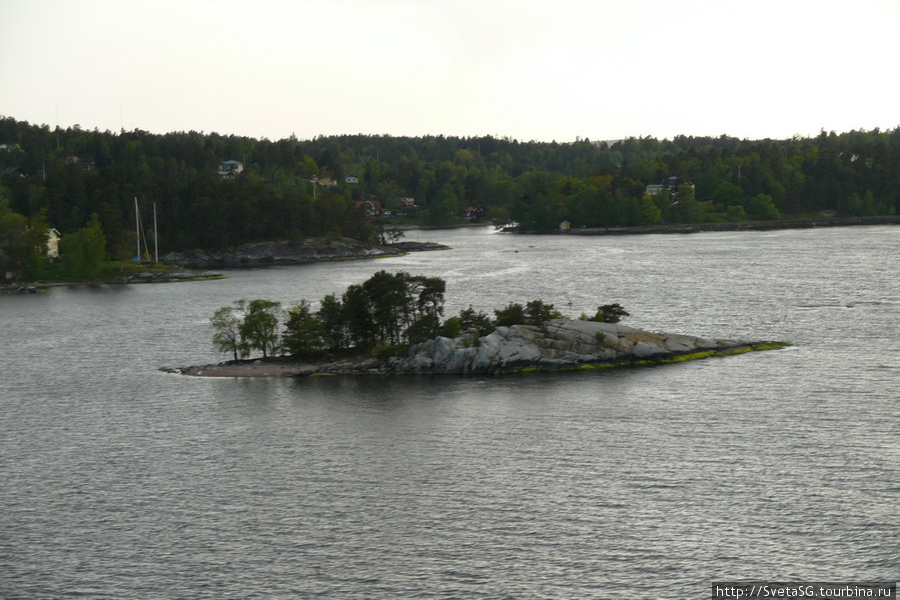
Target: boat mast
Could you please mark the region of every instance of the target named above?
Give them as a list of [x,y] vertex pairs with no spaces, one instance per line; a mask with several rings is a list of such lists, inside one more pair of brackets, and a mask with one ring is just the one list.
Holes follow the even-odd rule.
[[156,201],[153,204],[154,228],[155,255],[155,263],[158,263],[158,233],[157,222]]
[[140,237],[140,216],[139,214],[137,196],[134,197],[135,213],[136,228],[137,244],[137,252],[135,260],[140,261],[141,256]]

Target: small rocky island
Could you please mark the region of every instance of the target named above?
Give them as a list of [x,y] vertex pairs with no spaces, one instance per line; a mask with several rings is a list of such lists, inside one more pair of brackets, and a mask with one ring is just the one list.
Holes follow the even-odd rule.
[[524,325],[500,326],[485,337],[471,331],[450,339],[441,336],[410,346],[407,355],[378,358],[369,357],[354,359],[311,361],[303,363],[281,359],[231,361],[210,365],[162,369],[166,371],[198,376],[239,377],[266,376],[298,376],[372,374],[410,374],[419,373],[471,375],[639,367],[786,347],[788,343],[713,339],[676,334],[654,333],[618,324],[584,320],[554,319],[542,326]]
[[[238,300],[215,311],[210,321],[213,346],[235,358],[224,363],[161,370],[191,375],[228,377],[375,374],[442,374],[485,375],[545,371],[563,371],[644,366],[785,347],[785,343],[713,339],[677,334],[655,333],[619,324],[629,314],[619,303],[601,304],[594,315],[583,314],[577,319],[566,318],[552,305],[537,299],[524,304],[515,302],[494,311],[494,319],[470,307],[442,320],[446,281],[436,277],[379,271],[363,283],[350,285],[342,295],[330,294],[320,300],[317,311],[305,298],[284,311],[279,302],[262,299]],[[246,360],[252,350],[261,351],[262,359]]]

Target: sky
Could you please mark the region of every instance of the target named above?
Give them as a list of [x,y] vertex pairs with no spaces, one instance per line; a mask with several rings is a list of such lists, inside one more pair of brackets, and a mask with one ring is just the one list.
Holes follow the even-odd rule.
[[900,0],[282,0],[0,0],[0,115],[41,125],[117,131],[139,129],[157,133],[192,130],[273,139],[339,134],[491,136],[530,141],[614,140],[627,137],[732,136],[748,140],[899,127]]

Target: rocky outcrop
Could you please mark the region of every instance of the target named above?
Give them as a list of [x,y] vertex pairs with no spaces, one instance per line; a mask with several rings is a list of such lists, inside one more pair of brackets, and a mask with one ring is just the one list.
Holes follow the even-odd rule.
[[162,257],[165,262],[195,268],[242,268],[281,265],[292,265],[335,260],[395,256],[413,251],[447,249],[446,246],[429,242],[403,242],[395,244],[377,245],[366,244],[350,238],[311,238],[299,242],[285,241],[263,242],[246,244],[225,251],[211,252],[196,250],[170,253]]
[[197,281],[213,279],[222,279],[226,277],[222,274],[208,271],[167,271],[151,272],[140,272],[124,277],[116,279],[114,283],[155,283],[185,281]]
[[391,371],[483,374],[541,370],[564,370],[624,366],[670,362],[783,345],[778,343],[752,342],[705,338],[675,334],[653,333],[622,325],[587,321],[558,319],[542,327],[519,325],[498,328],[492,333],[482,338],[471,332],[454,339],[440,337],[412,347],[409,357],[389,360],[386,366]]
[[0,294],[34,294],[47,292],[46,286],[38,286],[26,285],[22,286],[18,285],[0,285]]
[[498,328],[489,335],[480,336],[475,332],[468,332],[456,338],[439,337],[411,346],[406,356],[396,356],[385,359],[367,358],[299,365],[280,361],[278,369],[263,361],[231,361],[227,363],[164,370],[192,375],[213,376],[301,376],[335,374],[443,373],[448,374],[495,374],[537,371],[558,371],[640,366],[677,362],[757,350],[780,348],[789,344],[781,342],[754,342],[706,338],[675,334],[653,333],[622,325],[588,321],[557,319],[542,327],[519,325]]

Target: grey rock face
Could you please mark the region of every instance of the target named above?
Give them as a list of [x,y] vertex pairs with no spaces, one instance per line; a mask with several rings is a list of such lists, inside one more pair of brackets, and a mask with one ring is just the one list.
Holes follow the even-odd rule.
[[441,337],[411,347],[407,358],[393,361],[390,368],[395,371],[450,373],[491,373],[533,369],[559,370],[593,364],[616,363],[661,359],[697,352],[735,348],[746,344],[742,342],[707,339],[683,335],[651,333],[623,325],[574,320],[552,320],[543,328],[524,325],[497,328],[492,334],[482,337],[471,331],[453,339]]

